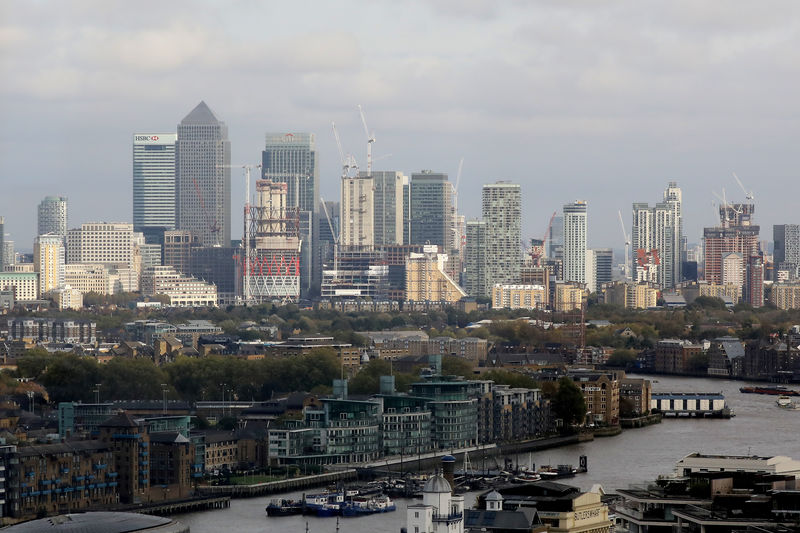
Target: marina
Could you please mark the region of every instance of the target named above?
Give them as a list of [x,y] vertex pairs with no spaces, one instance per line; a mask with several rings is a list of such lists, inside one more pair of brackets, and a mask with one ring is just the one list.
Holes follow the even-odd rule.
[[[599,483],[608,492],[647,482],[672,471],[677,460],[694,451],[724,454],[784,455],[800,459],[800,440],[785,437],[797,433],[797,415],[775,407],[775,398],[767,395],[738,394],[741,381],[659,376],[653,392],[683,391],[696,392],[720,390],[737,416],[731,419],[709,419],[689,417],[670,423],[656,424],[626,431],[615,437],[571,444],[566,446],[510,456],[521,466],[531,467],[531,463],[556,465],[573,463],[581,455],[587,455],[591,462],[589,472],[559,481],[586,490]],[[206,512],[189,513],[176,516],[181,522],[191,526],[192,533],[211,533],[228,530],[244,533],[292,533],[305,530],[306,522],[310,533],[332,533],[336,530],[332,519],[298,515],[270,519],[264,513],[269,497],[231,499],[230,508]],[[348,533],[398,533],[405,524],[406,508],[418,500],[393,496],[397,512],[346,520]],[[466,508],[472,507],[480,491],[470,490],[463,493]],[[289,499],[302,499],[302,491],[294,491],[280,496]],[[456,465],[456,474],[464,467]],[[478,463],[477,458],[471,458],[473,463]]]

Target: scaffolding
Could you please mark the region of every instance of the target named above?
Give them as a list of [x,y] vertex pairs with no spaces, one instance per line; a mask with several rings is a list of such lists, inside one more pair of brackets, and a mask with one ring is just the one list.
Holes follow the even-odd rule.
[[246,260],[242,261],[242,256],[237,257],[240,275],[243,301],[248,304],[268,302],[273,300],[296,301],[300,294],[300,261],[302,242],[300,235],[300,212],[298,207],[287,207],[288,184],[269,180],[257,180],[256,185],[256,205],[245,205],[244,247]]

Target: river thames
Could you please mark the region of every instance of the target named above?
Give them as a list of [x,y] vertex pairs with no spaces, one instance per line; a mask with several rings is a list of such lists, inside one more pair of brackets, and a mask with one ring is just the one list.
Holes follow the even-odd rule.
[[[632,484],[644,483],[673,470],[675,462],[689,453],[768,456],[785,455],[800,460],[800,411],[788,411],[777,408],[774,396],[739,393],[739,388],[747,382],[662,376],[644,376],[654,381],[653,392],[722,392],[736,416],[730,419],[665,419],[662,423],[643,428],[626,430],[620,435],[579,444],[510,457],[522,466],[532,461],[536,465],[577,464],[580,454],[588,457],[589,472],[564,482],[587,490],[598,483],[609,493]],[[233,500],[229,509],[184,514],[174,517],[191,527],[191,533],[233,532],[252,533],[292,533],[305,531],[307,523],[309,533],[336,532],[336,518],[300,517],[266,518],[265,508],[272,497]],[[398,532],[405,524],[405,510],[410,501],[400,499],[396,502],[398,507],[396,512],[366,517],[340,519],[339,530],[345,533]],[[467,506],[474,504],[475,494],[467,494]],[[476,458],[472,458],[473,466],[478,467]]]

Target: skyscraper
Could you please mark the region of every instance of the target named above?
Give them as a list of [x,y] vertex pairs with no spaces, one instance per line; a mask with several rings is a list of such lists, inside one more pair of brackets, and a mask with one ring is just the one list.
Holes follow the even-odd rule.
[[177,229],[190,231],[199,237],[201,244],[205,246],[229,246],[231,238],[231,206],[230,147],[227,126],[217,118],[205,103],[201,101],[181,122],[177,127],[175,202]]
[[463,278],[463,283],[465,291],[472,297],[487,297],[489,293],[486,281],[486,255],[484,252],[486,245],[486,236],[487,232],[485,220],[470,220],[466,222],[466,240],[464,264],[465,268]]
[[586,260],[587,238],[587,202],[578,200],[573,203],[563,205],[563,262],[564,280],[581,283],[586,283]]
[[631,261],[644,254],[652,254],[654,249],[658,251],[654,255],[659,258],[655,278],[662,289],[672,289],[681,281],[681,259],[683,255],[682,212],[682,193],[675,182],[670,182],[663,195],[663,201],[651,208],[647,203],[634,203],[632,207],[633,221],[631,231],[631,257],[625,260]]
[[420,173],[412,174],[410,186],[410,244],[435,244],[439,246],[442,253],[447,253],[452,247],[452,214],[451,210],[452,188],[446,174],[424,171]]
[[[403,244],[403,219],[403,183],[407,180],[401,171],[373,171],[372,176],[374,183],[374,240],[376,245],[391,244]],[[361,172],[359,176],[366,177],[366,172]]]
[[68,220],[68,213],[67,198],[58,196],[46,196],[38,206],[37,229],[37,235],[52,234],[60,235],[63,239],[66,235]]
[[162,244],[164,231],[175,229],[176,196],[175,153],[177,134],[171,133],[161,133],[157,134],[134,134],[133,139],[133,217],[134,231],[143,233],[147,242]]
[[340,218],[341,230],[339,247],[354,247],[369,249],[375,245],[375,239],[374,224],[375,220],[374,209],[374,181],[372,177],[344,177],[341,181],[341,213]]
[[798,268],[800,265],[800,225],[794,224],[773,225],[774,250],[773,255],[775,269],[790,270],[792,277],[796,277]]
[[39,293],[43,295],[50,291],[64,286],[65,268],[65,242],[63,236],[56,234],[47,234],[36,237],[34,244],[34,270],[39,273]]
[[736,252],[742,255],[743,263],[747,264],[751,256],[756,256],[760,253],[758,241],[760,227],[751,223],[754,210],[754,204],[731,204],[720,207],[720,225],[704,228],[704,279],[713,284],[722,284],[722,259],[727,253]]
[[508,182],[501,181],[494,184],[484,185],[482,189],[482,214],[486,227],[486,240],[483,252],[486,256],[486,283],[487,291],[491,292],[493,285],[498,284],[517,283],[519,279],[522,260],[521,239],[521,185]]
[[321,279],[321,264],[319,248],[319,168],[314,135],[310,133],[294,132],[296,133],[267,133],[265,137],[265,148],[262,153],[262,179],[285,183],[288,187],[287,207],[298,208],[300,216],[300,235],[302,240],[301,253],[301,290],[304,297],[312,286],[318,286]]
[[0,272],[4,271],[5,263],[5,242],[4,221],[4,217],[0,215]]

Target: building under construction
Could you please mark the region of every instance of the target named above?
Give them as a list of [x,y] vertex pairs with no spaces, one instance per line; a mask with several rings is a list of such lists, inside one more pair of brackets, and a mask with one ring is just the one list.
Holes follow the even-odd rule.
[[300,280],[302,239],[300,237],[300,216],[299,207],[287,207],[288,184],[259,179],[256,183],[256,206],[245,206],[245,227],[242,256],[248,258],[244,263],[248,267],[240,270],[241,276],[242,298],[247,303],[259,303],[277,300],[297,300],[300,295]]

